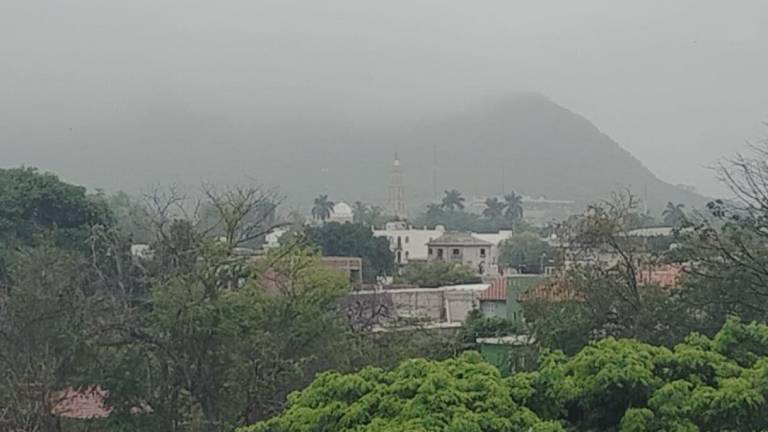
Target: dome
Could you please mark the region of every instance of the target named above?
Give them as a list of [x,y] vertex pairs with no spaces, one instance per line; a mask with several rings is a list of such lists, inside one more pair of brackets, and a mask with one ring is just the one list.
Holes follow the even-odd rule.
[[343,202],[339,202],[334,205],[333,210],[331,217],[333,219],[347,219],[347,218],[351,219],[353,216],[353,212],[351,207],[347,204]]

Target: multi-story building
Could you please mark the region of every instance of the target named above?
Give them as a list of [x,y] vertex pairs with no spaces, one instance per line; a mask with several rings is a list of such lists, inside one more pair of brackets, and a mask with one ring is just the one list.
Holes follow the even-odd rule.
[[492,243],[478,238],[469,233],[459,232],[446,232],[441,236],[428,242],[427,258],[428,262],[440,261],[459,262],[468,266],[479,274],[486,274],[493,264],[495,266],[495,257],[492,256]]

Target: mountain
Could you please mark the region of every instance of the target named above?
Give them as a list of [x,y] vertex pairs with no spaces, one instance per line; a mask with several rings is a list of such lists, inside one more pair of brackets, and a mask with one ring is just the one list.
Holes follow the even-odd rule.
[[[660,180],[637,159],[584,118],[537,94],[525,94],[444,116],[424,119],[403,125],[374,128],[334,127],[319,125],[311,132],[306,126],[292,130],[303,130],[304,139],[287,139],[284,131],[274,131],[273,137],[280,137],[280,151],[273,156],[278,164],[291,165],[291,171],[316,178],[310,184],[290,181],[283,182],[292,196],[302,195],[310,189],[325,190],[335,199],[383,202],[386,196],[393,153],[398,152],[402,164],[407,198],[411,209],[433,200],[433,167],[436,167],[438,196],[443,190],[455,188],[467,195],[491,195],[512,190],[534,197],[572,200],[583,203],[608,198],[612,192],[627,187],[640,198],[647,197],[649,209],[660,209],[669,201],[684,203],[689,206],[699,206],[707,202],[703,196]],[[299,144],[305,140],[314,140],[312,147]],[[307,202],[311,196],[301,198]]]
[[[35,123],[34,127],[15,133],[0,132],[0,142],[8,143],[9,164],[28,164],[60,174],[65,180],[93,187],[140,192],[159,184],[175,183],[190,190],[203,182],[220,184],[235,183],[251,178],[265,185],[278,186],[287,196],[289,206],[307,209],[316,195],[327,192],[331,199],[385,204],[394,152],[400,155],[409,210],[417,210],[447,189],[457,188],[468,197],[499,194],[512,190],[533,197],[574,200],[582,203],[606,198],[615,190],[629,187],[639,197],[647,196],[650,208],[661,210],[668,200],[698,207],[706,198],[660,180],[638,160],[584,118],[537,94],[521,94],[411,121],[374,126],[322,118],[323,113],[292,114],[290,118],[275,121],[274,114],[232,107],[215,109],[166,97],[151,104],[141,100],[123,102],[118,115],[88,118],[73,127],[61,120]],[[433,191],[433,166],[437,175],[436,195]],[[49,151],[53,143],[63,151]]]

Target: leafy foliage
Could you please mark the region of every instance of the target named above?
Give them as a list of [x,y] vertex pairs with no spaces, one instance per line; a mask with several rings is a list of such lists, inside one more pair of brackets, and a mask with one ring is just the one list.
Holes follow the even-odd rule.
[[457,262],[436,261],[428,263],[410,263],[403,269],[401,274],[398,278],[400,282],[416,285],[420,287],[424,287],[433,288],[442,286],[475,283],[480,282],[480,277],[467,265]]
[[564,431],[557,423],[543,421],[528,409],[514,402],[508,388],[498,370],[485,363],[475,354],[465,354],[458,358],[436,363],[420,359],[406,361],[391,371],[368,367],[354,374],[323,373],[303,392],[291,395],[288,408],[281,416],[239,430],[243,432],[276,432],[322,430],[342,432],[363,430],[387,432],[412,431],[485,431],[489,432],[523,430],[542,431]]
[[534,233],[525,232],[514,235],[502,243],[500,247],[499,264],[505,267],[525,270],[522,272],[530,272],[543,273],[542,264],[547,265],[551,260],[554,261],[557,256],[556,252],[549,244]]
[[363,278],[365,282],[373,283],[378,276],[391,275],[394,270],[394,258],[386,238],[374,237],[370,227],[360,224],[341,224],[333,222],[321,226],[308,228],[307,236],[310,241],[317,245],[324,256],[335,256],[360,257],[363,261]]
[[464,324],[464,339],[466,343],[474,343],[477,338],[490,337],[497,337],[518,334],[522,333],[526,330],[521,322],[501,317],[493,316],[485,316],[478,310],[474,310],[468,314]]
[[[15,168],[13,169],[0,169],[0,255],[20,246],[33,246],[52,241],[55,246],[72,250],[87,251],[91,227],[98,225],[109,225],[113,224],[112,215],[104,202],[87,196],[85,188],[63,182],[52,174],[39,172],[32,168]],[[3,272],[2,255],[0,257],[0,277]]]
[[368,368],[351,375],[323,373],[306,389],[290,396],[288,408],[279,416],[239,430],[243,432],[273,432],[315,430],[437,431],[452,430],[489,431],[537,430],[558,431],[724,431],[759,431],[768,428],[766,393],[768,389],[768,325],[742,323],[732,318],[713,339],[694,334],[673,348],[657,347],[629,339],[606,338],[589,345],[570,358],[559,352],[546,352],[540,357],[538,370],[505,378],[470,353],[442,362],[411,360],[390,371]]

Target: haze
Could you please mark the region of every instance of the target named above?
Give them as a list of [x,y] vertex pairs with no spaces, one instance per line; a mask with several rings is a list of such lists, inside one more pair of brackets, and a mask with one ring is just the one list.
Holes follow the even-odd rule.
[[[241,158],[258,158],[259,148],[273,143],[253,142],[247,155],[226,153],[210,161],[186,155],[194,148],[224,146],[229,141],[249,142],[249,130],[264,124],[329,121],[354,124],[398,124],[411,119],[448,113],[519,91],[539,92],[589,119],[666,181],[694,185],[705,194],[722,193],[706,166],[743,148],[745,141],[765,137],[768,103],[764,87],[768,69],[768,4],[764,1],[592,1],[588,2],[446,1],[199,1],[163,0],[38,2],[6,0],[0,6],[0,166],[29,165],[56,172],[66,180],[90,186],[137,191],[156,182],[207,180],[235,181],[241,175],[257,176]],[[189,124],[232,131],[226,135],[184,132]],[[263,179],[277,185],[281,179]]]

